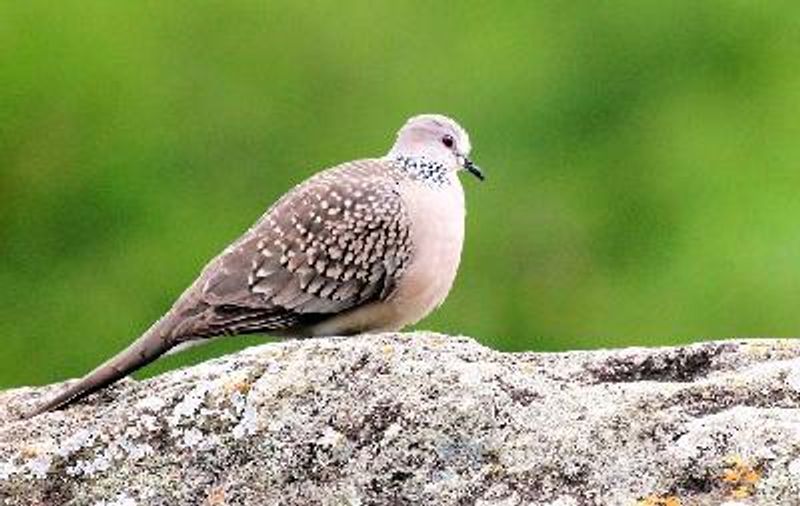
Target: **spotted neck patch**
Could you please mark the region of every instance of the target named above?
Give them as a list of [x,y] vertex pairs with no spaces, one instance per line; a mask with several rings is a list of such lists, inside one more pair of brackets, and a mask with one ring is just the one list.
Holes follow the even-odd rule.
[[447,176],[447,169],[444,164],[437,162],[425,157],[418,157],[396,156],[392,160],[414,179],[437,186],[444,186],[449,184],[449,180]]

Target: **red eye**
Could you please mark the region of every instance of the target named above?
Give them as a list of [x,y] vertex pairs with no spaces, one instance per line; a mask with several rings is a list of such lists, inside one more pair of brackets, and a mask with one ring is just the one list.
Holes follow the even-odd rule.
[[446,135],[442,138],[442,142],[447,148],[452,148],[454,144],[454,140],[452,136],[448,135]]

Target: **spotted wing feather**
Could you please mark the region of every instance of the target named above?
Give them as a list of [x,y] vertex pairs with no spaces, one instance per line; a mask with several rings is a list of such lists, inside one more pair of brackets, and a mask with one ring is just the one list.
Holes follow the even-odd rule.
[[390,164],[382,160],[366,160],[350,163],[325,171],[295,188],[275,204],[252,228],[206,268],[199,281],[199,291],[188,306],[197,314],[187,317],[175,334],[190,337],[292,330],[321,321],[330,316],[390,296],[408,264],[412,253],[408,220]]

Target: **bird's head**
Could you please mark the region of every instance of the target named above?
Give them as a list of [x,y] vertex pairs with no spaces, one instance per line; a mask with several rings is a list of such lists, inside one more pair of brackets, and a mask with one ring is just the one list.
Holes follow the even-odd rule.
[[484,176],[481,170],[469,158],[471,147],[469,136],[465,130],[454,120],[445,116],[436,114],[424,114],[410,118],[398,132],[396,141],[389,153],[389,157],[418,158],[425,158],[441,164],[449,170],[466,170],[483,181]]

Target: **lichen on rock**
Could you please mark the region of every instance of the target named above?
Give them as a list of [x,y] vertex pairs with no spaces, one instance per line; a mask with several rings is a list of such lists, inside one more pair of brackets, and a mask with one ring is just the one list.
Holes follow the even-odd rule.
[[800,343],[789,340],[747,340],[702,343],[686,347],[587,351],[568,353],[499,353],[466,338],[421,332],[283,342],[261,346],[140,382],[127,380],[68,409],[21,421],[18,416],[60,386],[14,389],[0,393],[0,505],[58,504],[79,505],[273,504],[370,505],[374,504],[545,505],[553,506],[622,505],[800,504]]

